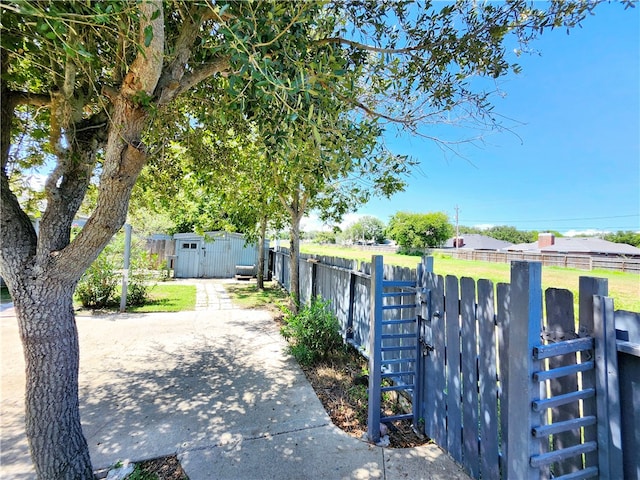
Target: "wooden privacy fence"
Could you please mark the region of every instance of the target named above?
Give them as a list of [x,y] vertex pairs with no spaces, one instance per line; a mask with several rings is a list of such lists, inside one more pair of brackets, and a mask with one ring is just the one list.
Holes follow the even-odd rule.
[[[494,285],[491,281],[435,275],[427,259],[416,270],[386,266],[374,256],[373,264],[323,257],[300,256],[301,301],[306,302],[314,295],[330,300],[347,340],[369,358],[370,367],[392,360],[382,374],[404,388],[412,389],[414,424],[457,460],[472,477],[480,479],[587,478],[640,479],[640,322],[640,314],[614,310],[605,279],[580,277],[579,311],[576,319],[571,291],[551,288],[541,292],[541,263],[512,262],[511,283]],[[401,348],[384,351],[376,346],[380,322],[394,318],[403,320],[414,318],[415,322],[392,322],[395,346],[416,345],[413,365],[399,358]],[[288,289],[289,252],[279,251],[273,253],[273,276]],[[376,293],[371,288],[383,279],[388,285],[413,283],[413,296]],[[370,416],[368,437],[375,441],[379,430],[379,412]],[[369,388],[370,400],[381,391],[373,383]],[[406,362],[394,370],[393,360]]]
[[468,260],[485,261],[497,263],[509,263],[513,261],[536,261],[541,262],[543,266],[555,266],[588,270],[600,269],[634,273],[640,273],[640,258],[627,258],[620,256],[607,256],[601,255],[548,253],[526,252],[513,252],[454,249],[439,250],[445,254],[450,255],[454,258]]

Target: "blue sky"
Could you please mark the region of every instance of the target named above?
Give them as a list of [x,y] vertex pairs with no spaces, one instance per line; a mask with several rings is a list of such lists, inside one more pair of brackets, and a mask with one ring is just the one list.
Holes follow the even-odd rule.
[[[391,199],[374,199],[357,212],[361,215],[374,215],[386,222],[397,211],[429,212],[444,211],[454,220],[457,204],[460,225],[511,225],[522,230],[556,230],[562,232],[597,230],[640,230],[640,8],[625,10],[620,3],[599,5],[594,14],[567,35],[566,29],[546,32],[531,46],[539,51],[539,55],[525,55],[516,60],[523,68],[522,72],[501,82],[500,87],[505,96],[494,98],[496,112],[514,120],[512,131],[487,135],[483,146],[462,146],[461,157],[444,152],[432,143],[414,137],[390,138],[388,143],[394,152],[411,155],[420,162],[420,171],[413,174],[405,192],[394,195]],[[313,222],[307,222],[306,229],[311,230]],[[353,221],[354,216],[347,216],[346,222]]]

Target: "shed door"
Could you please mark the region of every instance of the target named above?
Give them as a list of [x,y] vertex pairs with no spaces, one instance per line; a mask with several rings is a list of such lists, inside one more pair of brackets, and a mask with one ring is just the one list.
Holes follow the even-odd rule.
[[175,276],[178,278],[198,278],[200,275],[200,263],[201,241],[197,240],[180,240],[177,246],[178,250],[176,253],[177,257],[175,269]]

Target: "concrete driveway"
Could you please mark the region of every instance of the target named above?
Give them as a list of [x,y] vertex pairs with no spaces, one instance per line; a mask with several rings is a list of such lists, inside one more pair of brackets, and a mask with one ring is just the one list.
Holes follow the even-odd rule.
[[[200,302],[197,311],[166,314],[117,314],[83,317],[77,319],[81,347],[80,400],[83,429],[90,448],[94,468],[101,469],[125,460],[136,461],[177,453],[190,479],[302,479],[307,478],[468,479],[450,458],[433,445],[409,449],[382,449],[348,436],[332,424],[313,390],[294,360],[284,353],[285,344],[268,312],[259,310],[239,310],[224,299],[219,281],[199,282]],[[17,324],[11,308],[0,313],[0,329],[2,345],[0,478],[34,479],[24,431],[24,364]]]

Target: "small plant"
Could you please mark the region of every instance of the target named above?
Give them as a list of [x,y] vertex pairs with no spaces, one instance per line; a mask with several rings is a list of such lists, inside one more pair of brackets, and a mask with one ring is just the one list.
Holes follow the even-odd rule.
[[127,289],[127,305],[132,306],[144,306],[148,299],[149,287],[147,282],[149,277],[144,272],[146,271],[141,267],[147,259],[143,257],[132,263],[131,268],[132,273],[129,278]]
[[131,277],[130,282],[127,287],[127,305],[134,306],[141,306],[145,304],[147,300],[148,296],[148,286],[144,283],[144,279],[141,280],[135,275]]
[[309,366],[328,357],[330,354],[345,350],[339,330],[340,326],[336,316],[329,308],[329,302],[315,297],[309,306],[304,306],[296,315],[289,311],[285,311],[284,325],[281,329],[281,335],[290,342],[289,351],[298,361],[302,366]]
[[97,309],[105,307],[112,303],[118,282],[118,276],[113,265],[106,256],[101,255],[89,268],[85,273],[76,287],[76,295],[81,302],[83,307]]
[[127,478],[127,480],[158,480],[159,478],[157,474],[150,472],[146,471],[140,464],[136,464],[134,470]]

